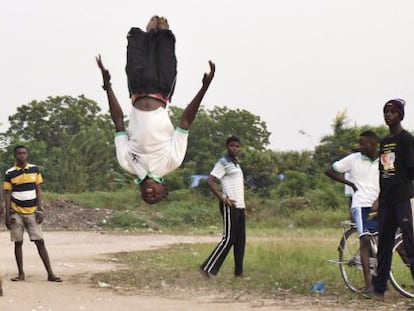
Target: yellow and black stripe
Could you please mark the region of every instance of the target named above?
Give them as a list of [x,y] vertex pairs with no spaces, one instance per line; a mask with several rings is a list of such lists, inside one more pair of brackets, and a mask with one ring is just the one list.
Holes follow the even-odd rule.
[[6,171],[3,186],[4,190],[7,190],[11,191],[11,208],[17,212],[23,214],[33,214],[36,210],[37,204],[36,185],[43,183],[43,179],[37,166],[30,164],[28,164],[23,168],[15,166]]

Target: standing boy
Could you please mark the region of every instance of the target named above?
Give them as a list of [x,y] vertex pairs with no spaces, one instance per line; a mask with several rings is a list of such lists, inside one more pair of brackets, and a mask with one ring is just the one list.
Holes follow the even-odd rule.
[[[376,221],[368,218],[371,210],[376,210],[377,201],[379,193],[379,172],[378,167],[379,163],[378,144],[378,137],[373,131],[366,131],[361,133],[359,138],[360,152],[353,153],[336,162],[325,172],[327,176],[335,180],[351,187],[354,192],[352,197],[351,212],[353,219],[356,224],[360,242],[360,255],[365,281],[365,287],[364,292],[372,292],[372,284],[369,264],[370,250],[370,236],[378,231],[378,225]],[[343,173],[349,173],[352,177],[352,181],[344,178]]]
[[[217,274],[229,251],[232,246],[234,251],[235,268],[234,273],[237,278],[243,276],[243,265],[245,245],[245,212],[244,189],[244,182],[243,173],[239,164],[236,158],[241,148],[241,141],[236,137],[232,136],[227,139],[226,143],[227,151],[227,155],[221,158],[215,165],[208,178],[207,182],[210,189],[213,193],[220,201],[220,209],[223,219],[223,235],[222,239],[208,258],[200,267],[200,273],[205,277]],[[216,180],[220,180],[222,188],[222,193],[217,189]]]
[[379,299],[383,299],[389,277],[395,233],[399,226],[402,231],[403,245],[412,274],[414,277],[414,246],[413,215],[412,206],[410,200],[413,196],[413,188],[412,181],[414,178],[414,137],[402,127],[401,122],[404,117],[404,109],[405,101],[401,99],[393,99],[386,102],[383,108],[383,113],[385,122],[389,128],[390,134],[380,143],[380,190],[378,216],[379,224],[378,267],[377,276],[374,283],[374,291],[367,297],[374,297]]
[[23,234],[26,229],[28,233],[31,241],[35,243],[39,254],[48,274],[47,280],[53,282],[62,282],[62,279],[54,274],[52,270],[47,250],[46,249],[40,224],[43,222],[43,213],[41,185],[43,180],[38,167],[27,162],[28,156],[28,150],[25,146],[19,145],[14,148],[14,153],[16,165],[6,171],[3,188],[6,194],[5,202],[6,226],[10,231],[11,235],[11,239],[15,244],[15,257],[18,269],[18,275],[10,280],[15,281],[25,281],[25,274],[23,268],[23,253],[22,249],[23,241]]

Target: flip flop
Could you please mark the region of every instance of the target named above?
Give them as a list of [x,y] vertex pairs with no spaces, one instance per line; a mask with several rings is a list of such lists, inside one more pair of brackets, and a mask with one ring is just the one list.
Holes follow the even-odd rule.
[[18,276],[11,278],[11,281],[15,282],[20,281],[25,281],[25,278],[21,278]]
[[48,277],[48,281],[53,282],[63,282],[63,281],[60,277],[54,276],[50,277]]

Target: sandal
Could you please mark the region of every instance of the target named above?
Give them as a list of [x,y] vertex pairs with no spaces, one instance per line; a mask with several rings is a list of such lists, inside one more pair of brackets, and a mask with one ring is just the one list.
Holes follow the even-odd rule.
[[48,279],[48,281],[53,282],[63,282],[63,281],[60,277],[54,276],[49,276]]

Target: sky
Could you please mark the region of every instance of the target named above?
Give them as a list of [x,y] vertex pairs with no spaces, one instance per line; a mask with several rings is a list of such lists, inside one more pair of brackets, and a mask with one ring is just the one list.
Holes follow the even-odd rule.
[[98,102],[103,111],[108,110],[105,93],[101,88],[102,80],[93,57],[100,53],[112,76],[112,83],[126,115],[130,106],[125,72],[126,54],[126,35],[131,27],[145,27],[150,17],[155,14],[167,17],[177,40],[178,79],[172,104],[184,108],[200,87],[203,73],[208,70],[208,59],[216,62],[216,75],[203,102],[205,109],[212,109],[216,106],[226,106],[232,109],[245,109],[259,116],[267,125],[267,129],[271,132],[269,148],[277,151],[313,149],[324,135],[330,134],[333,120],[339,112],[346,111],[351,125],[367,125],[377,126],[383,124],[382,107],[389,98],[402,98],[407,101],[404,128],[414,130],[414,17],[414,0],[259,0],[214,0],[204,1],[188,0],[142,1],[74,0],[70,1],[40,0],[4,1],[0,11],[0,82],[1,98],[0,131],[8,130],[8,117],[16,112],[16,108],[33,100],[43,100],[50,96],[70,95],[75,96],[82,94]]

